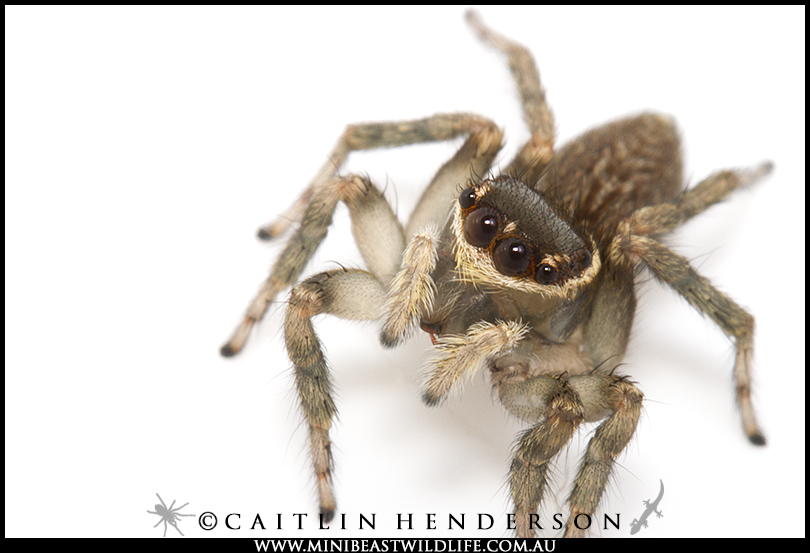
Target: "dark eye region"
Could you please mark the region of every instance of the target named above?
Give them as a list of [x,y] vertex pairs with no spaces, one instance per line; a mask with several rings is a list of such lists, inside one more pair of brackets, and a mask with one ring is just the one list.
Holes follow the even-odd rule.
[[496,269],[501,273],[508,276],[522,276],[532,264],[532,253],[528,245],[525,241],[518,237],[510,236],[498,243],[493,252],[492,256]]
[[[500,236],[500,232],[503,228],[505,218],[496,210],[486,206],[481,206],[470,210],[466,215],[463,226],[464,238],[470,245],[489,250],[496,268],[501,273],[508,276],[524,276],[533,264],[533,253],[530,245],[523,238],[511,235],[505,236]],[[461,195],[459,201],[460,206],[464,208],[468,197],[465,190]]]
[[501,225],[501,218],[496,210],[486,207],[480,207],[470,212],[467,216],[464,223],[464,232],[467,242],[474,246],[485,248],[490,246],[497,235]]
[[502,226],[503,218],[497,210],[484,206],[476,206],[478,199],[475,187],[470,186],[461,191],[458,202],[464,213],[464,233],[466,241],[471,245],[482,248],[488,248],[493,242]]
[[506,231],[510,234],[503,235],[506,219],[498,210],[488,206],[475,207],[475,192],[471,187],[461,192],[459,204],[466,213],[463,225],[464,239],[472,246],[488,250],[497,271],[506,276],[530,278],[543,285],[553,285],[569,279],[578,277],[591,265],[592,255],[586,248],[569,255],[562,254],[552,255],[541,252],[528,240],[522,236],[514,234],[514,224]]

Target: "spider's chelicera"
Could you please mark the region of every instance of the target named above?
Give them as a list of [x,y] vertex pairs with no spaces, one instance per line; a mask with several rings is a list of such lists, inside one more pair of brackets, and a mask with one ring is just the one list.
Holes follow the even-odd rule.
[[[526,48],[495,33],[470,12],[468,22],[483,41],[508,57],[532,136],[499,176],[471,180],[470,175],[488,175],[501,146],[502,132],[490,119],[470,113],[437,114],[420,120],[349,125],[319,173],[297,201],[277,222],[259,230],[261,238],[279,237],[293,221],[300,223],[222,354],[236,355],[277,294],[293,285],[284,318],[284,338],[308,430],[321,514],[326,522],[335,514],[329,430],[336,413],[327,361],[311,320],[318,313],[349,319],[382,321],[380,340],[385,347],[396,347],[418,326],[430,334],[436,347],[422,396],[428,405],[440,404],[464,374],[485,368],[504,408],[529,425],[517,440],[508,476],[518,537],[534,537],[536,514],[546,488],[549,465],[584,422],[599,423],[585,450],[570,495],[566,537],[583,534],[573,522],[579,514],[593,515],[619,456],[636,431],[644,395],[618,368],[627,348],[636,305],[636,272],[641,265],[682,296],[733,340],[737,351],[733,373],[744,432],[754,444],[765,444],[750,401],[754,318],[695,271],[687,259],[660,243],[660,238],[737,190],[756,182],[772,171],[770,162],[745,170],[719,170],[688,190],[684,185],[679,137],[672,117],[653,113],[635,115],[592,129],[561,148],[555,148],[553,119],[533,59]],[[436,173],[406,224],[402,225],[378,188],[367,177],[339,172],[351,151],[467,137],[457,154]],[[323,272],[295,284],[309,259],[326,235],[338,201],[349,207],[354,237],[368,270],[342,268]]]

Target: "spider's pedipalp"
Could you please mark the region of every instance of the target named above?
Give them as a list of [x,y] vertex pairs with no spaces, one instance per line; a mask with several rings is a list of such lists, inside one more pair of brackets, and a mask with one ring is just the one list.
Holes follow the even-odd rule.
[[396,276],[391,284],[383,315],[383,325],[380,335],[380,341],[386,347],[395,347],[412,332],[422,315],[431,309],[435,292],[435,285],[431,277],[436,265],[439,238],[437,230],[431,226],[414,236],[404,253],[401,271]]

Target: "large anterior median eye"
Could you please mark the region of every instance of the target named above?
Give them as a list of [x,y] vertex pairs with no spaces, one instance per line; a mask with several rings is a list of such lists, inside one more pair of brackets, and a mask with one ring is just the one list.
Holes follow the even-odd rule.
[[476,247],[485,247],[491,244],[498,231],[500,224],[500,219],[496,211],[486,207],[482,207],[472,211],[468,214],[464,223],[464,232],[467,242]]
[[493,255],[493,259],[496,269],[501,273],[508,276],[515,276],[523,274],[530,266],[532,259],[531,251],[526,242],[519,238],[515,237],[508,237],[499,243],[495,248]]

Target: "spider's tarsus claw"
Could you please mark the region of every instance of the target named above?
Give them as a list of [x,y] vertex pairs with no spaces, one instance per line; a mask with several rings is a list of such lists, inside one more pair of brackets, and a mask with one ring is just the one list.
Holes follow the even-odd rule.
[[220,348],[220,354],[224,357],[232,357],[241,352],[250,334],[252,328],[257,319],[247,316],[245,318],[227,342]]
[[428,392],[424,392],[421,397],[424,404],[430,407],[436,407],[440,402],[441,398],[436,397],[432,395]]
[[748,438],[751,443],[758,446],[765,446],[767,442],[766,438],[763,434],[758,432],[752,435],[749,435]]
[[335,513],[335,509],[321,509],[320,511],[321,523],[328,523],[332,521],[334,517]]
[[389,333],[384,331],[380,333],[379,339],[382,346],[388,349],[392,349],[400,345],[401,339],[395,336],[393,336]]
[[221,357],[229,358],[234,356],[239,352],[229,343],[227,343],[221,347],[220,351]]
[[257,238],[263,241],[270,241],[275,239],[282,235],[290,227],[291,221],[288,219],[282,217],[273,222],[260,227],[257,231]]

